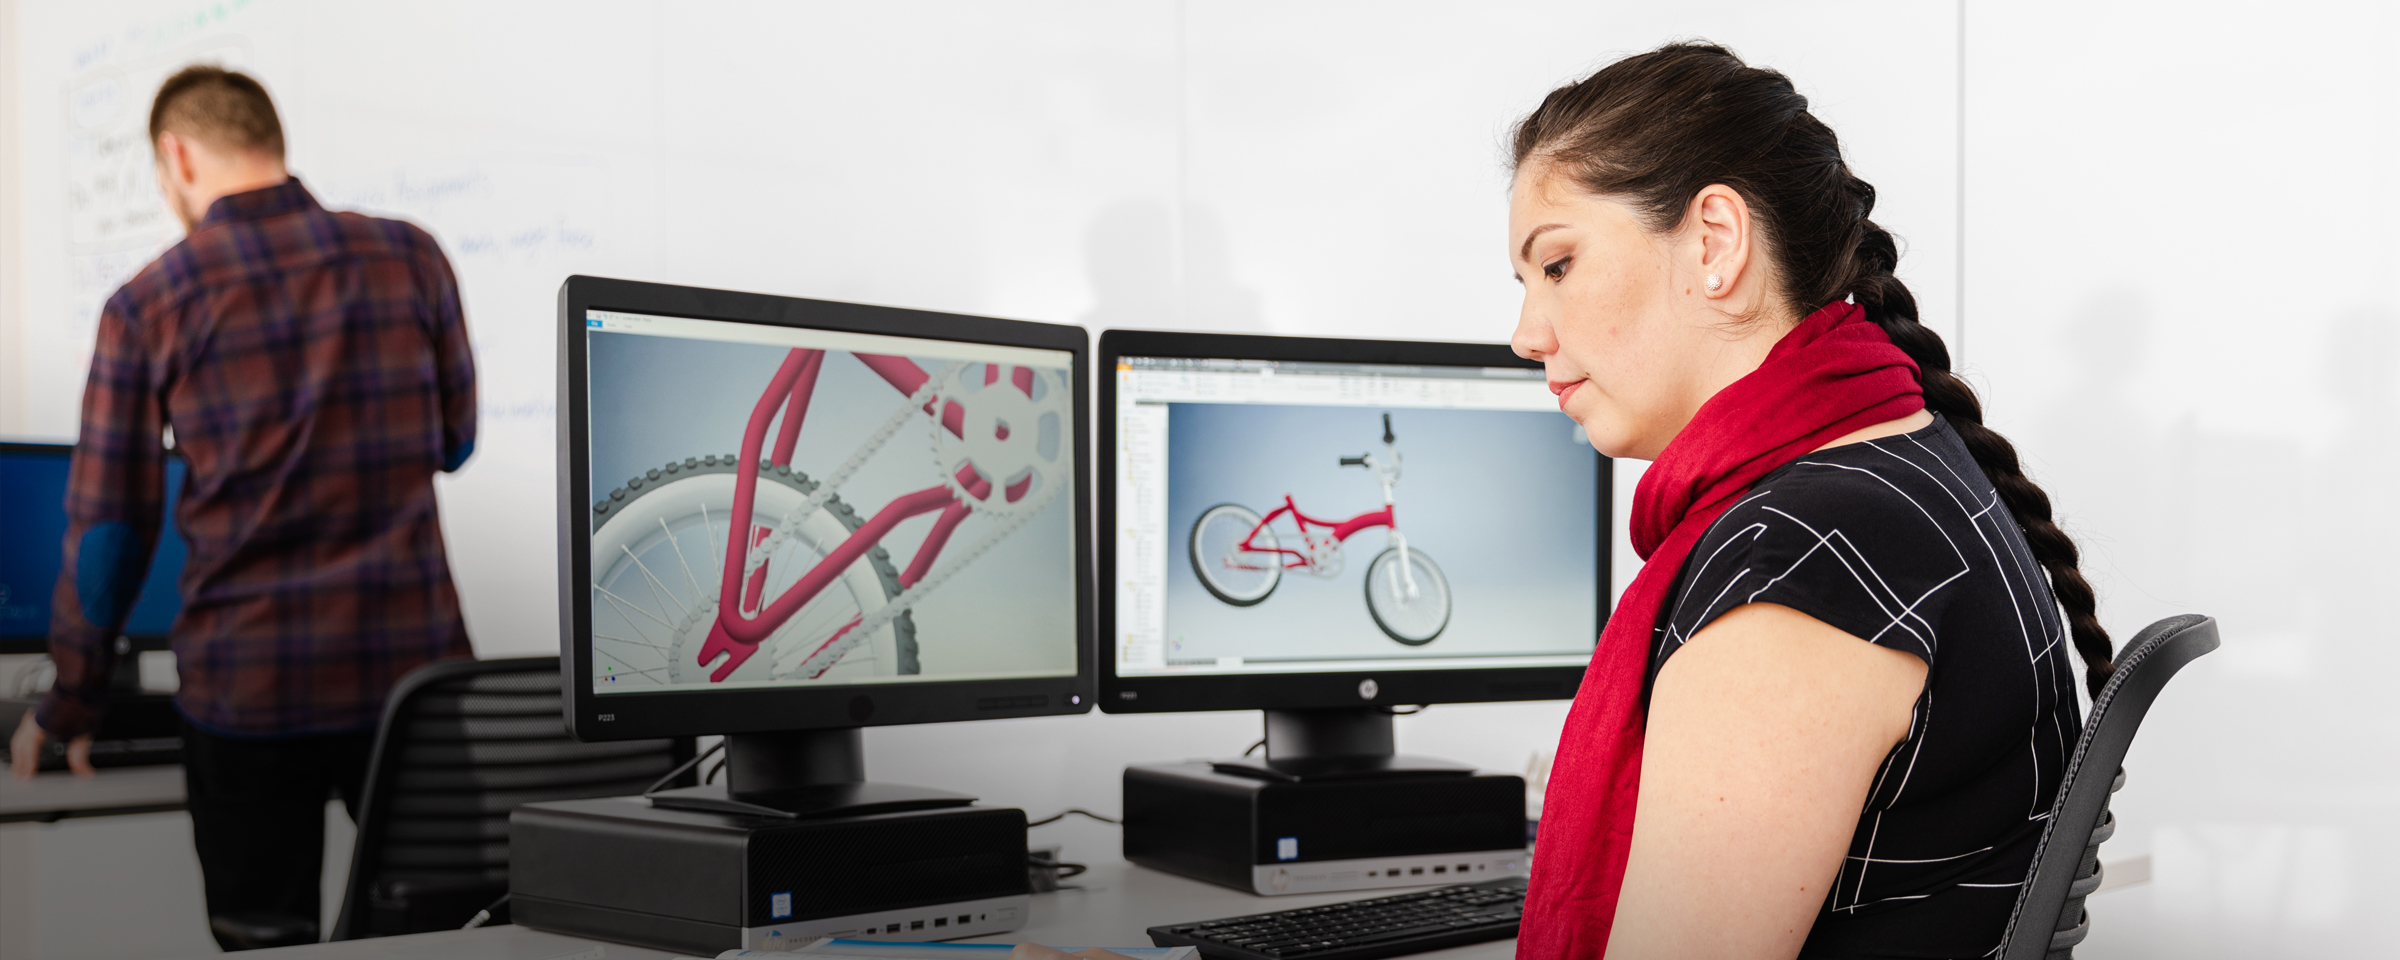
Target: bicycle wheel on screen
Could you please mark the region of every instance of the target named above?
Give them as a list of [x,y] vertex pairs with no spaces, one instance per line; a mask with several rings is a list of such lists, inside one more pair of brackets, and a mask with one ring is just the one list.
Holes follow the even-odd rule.
[[1243,541],[1257,531],[1252,545],[1272,549],[1278,545],[1272,531],[1259,528],[1261,517],[1254,511],[1236,504],[1220,504],[1205,511],[1195,523],[1189,539],[1189,559],[1200,582],[1215,598],[1234,606],[1252,606],[1266,599],[1279,584],[1284,554],[1242,549]]
[[1366,570],[1365,587],[1367,606],[1377,625],[1392,639],[1405,645],[1416,646],[1431,642],[1444,630],[1451,612],[1451,593],[1445,577],[1436,564],[1418,550],[1409,549],[1407,569],[1414,581],[1417,594],[1410,598],[1401,574],[1398,548],[1387,548],[1372,561]]
[[[720,580],[737,478],[735,458],[711,456],[669,463],[613,491],[592,508],[593,649],[595,682],[627,686],[713,682],[711,667],[697,659],[717,618]],[[849,567],[774,633],[823,640],[859,616],[880,609],[903,589],[887,552],[878,546]],[[760,595],[771,599],[812,568],[863,522],[854,509],[833,496],[776,551],[762,580]],[[921,673],[913,617],[905,611],[824,674],[834,680]],[[780,466],[757,471],[755,526],[770,526],[817,488],[804,472]],[[771,680],[773,657],[757,657],[724,680]]]

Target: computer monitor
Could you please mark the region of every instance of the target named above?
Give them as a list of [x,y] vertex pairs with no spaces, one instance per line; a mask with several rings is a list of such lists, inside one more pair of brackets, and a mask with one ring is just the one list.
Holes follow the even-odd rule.
[[[54,593],[61,571],[63,544],[68,523],[64,505],[73,449],[72,444],[0,442],[0,653],[46,653]],[[167,459],[166,498],[158,542],[141,588],[121,632],[124,650],[167,650],[168,634],[182,606],[179,583],[187,546],[172,524],[186,472],[182,458],[171,456]]]
[[1100,677],[1101,708],[1113,712],[1266,709],[1268,759],[1288,765],[1318,758],[1384,757],[1391,753],[1390,706],[1572,697],[1609,609],[1610,468],[1558,408],[1538,366],[1497,345],[1110,330],[1101,335],[1101,565],[1111,587],[1097,597],[1108,642]]
[[1087,332],[1077,327],[577,276],[561,287],[560,453],[563,675],[571,730],[584,741],[728,733],[729,802],[787,809],[898,809],[955,795],[861,783],[858,727],[1079,713],[1091,708],[1094,655],[1088,491]]

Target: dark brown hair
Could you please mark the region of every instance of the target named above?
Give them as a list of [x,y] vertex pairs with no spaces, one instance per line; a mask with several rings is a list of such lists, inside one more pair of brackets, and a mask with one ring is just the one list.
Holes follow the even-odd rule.
[[2077,546],[2053,521],[2050,500],[2024,473],[2011,443],[1985,425],[1977,394],[1954,373],[1944,340],[1920,322],[1915,298],[1894,274],[1899,251],[1892,235],[1869,219],[1876,190],[1850,172],[1833,131],[1808,112],[1808,100],[1778,71],[1750,66],[1722,46],[1680,42],[1615,62],[1588,78],[1555,90],[1514,129],[1512,165],[1534,164],[1590,193],[1628,203],[1649,229],[1663,233],[1680,227],[1691,199],[1712,183],[1727,186],[1746,199],[1789,314],[1800,318],[1831,302],[1850,299],[1920,366],[1925,402],[1952,425],[2010,509],[2064,612],[2075,646],[2087,665],[2087,686],[2096,697],[2113,669],[2111,640],[2097,619],[2095,593],[2078,568]]
[[280,160],[286,154],[282,128],[273,102],[261,84],[247,75],[209,65],[194,65],[182,69],[165,80],[155,98],[149,121],[149,136],[154,147],[161,132],[172,131],[218,148],[268,154]]

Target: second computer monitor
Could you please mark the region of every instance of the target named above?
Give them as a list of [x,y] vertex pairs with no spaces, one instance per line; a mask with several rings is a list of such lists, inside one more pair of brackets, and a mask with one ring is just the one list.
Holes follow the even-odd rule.
[[1304,710],[1381,705],[1571,697],[1608,611],[1610,470],[1573,422],[1561,414],[1539,368],[1499,345],[1110,331],[1101,336],[1101,567],[1111,586],[1102,590],[1101,707],[1112,712],[1230,709]]

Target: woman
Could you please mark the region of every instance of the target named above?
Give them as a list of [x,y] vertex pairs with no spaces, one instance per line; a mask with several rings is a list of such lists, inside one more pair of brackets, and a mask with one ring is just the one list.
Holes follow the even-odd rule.
[[1894,238],[1868,219],[1876,193],[1846,168],[1837,140],[1785,78],[1712,45],[1676,44],[1626,59],[1551,94],[1515,131],[1508,256],[1526,294],[1514,347],[1543,364],[1561,405],[1603,454],[1655,461],[1638,489],[1630,528],[1647,562],[1615,610],[1570,715],[1552,776],[1519,949],[1520,957],[1985,956],[1996,948],[2080,725],[2067,646],[2080,653],[2095,691],[2112,664],[2076,554],[2006,440],[1982,425],[1980,407],[1897,277]]

